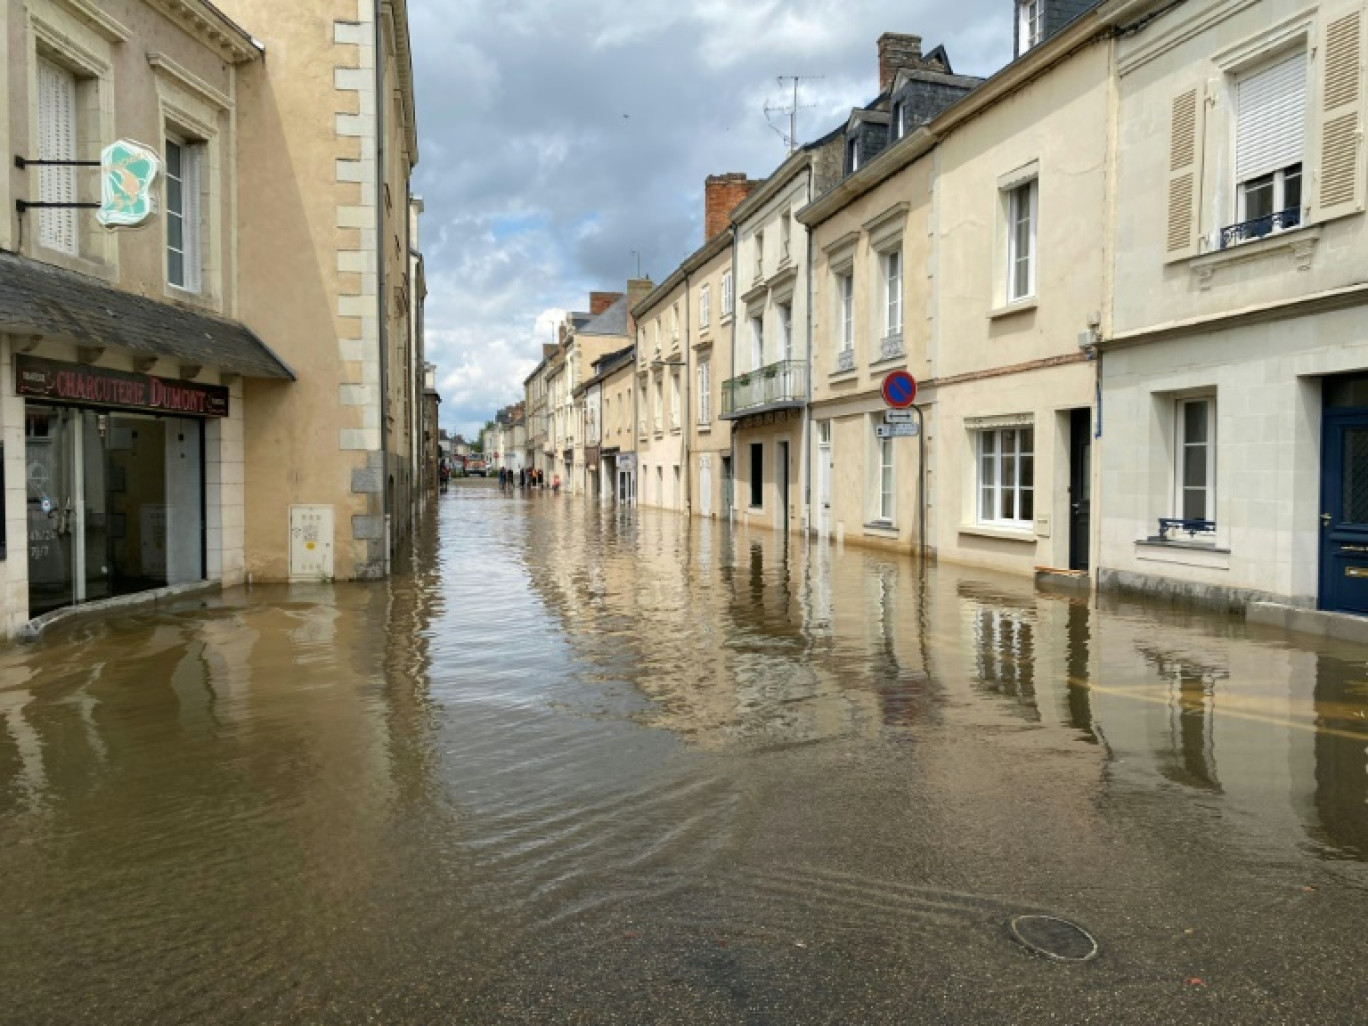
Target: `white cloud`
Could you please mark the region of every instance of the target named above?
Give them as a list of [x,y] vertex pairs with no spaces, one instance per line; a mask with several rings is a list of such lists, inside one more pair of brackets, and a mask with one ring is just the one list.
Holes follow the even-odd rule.
[[1012,9],[1004,0],[965,0],[953,7],[920,0],[901,5],[896,15],[872,0],[503,0],[410,0],[422,159],[414,185],[426,202],[422,234],[428,277],[428,359],[439,366],[443,425],[469,432],[517,397],[562,311],[585,308],[590,289],[623,290],[640,254],[642,269],[660,280],[702,242],[702,185],[705,175],[729,170],[763,177],[783,161],[784,144],[767,123],[763,107],[785,101],[776,76],[798,74],[825,76],[802,86],[798,137],[806,141],[827,132],[878,91],[876,41],[883,31],[916,32],[927,48],[944,42],[958,71],[984,75],[1005,61],[1010,46]]

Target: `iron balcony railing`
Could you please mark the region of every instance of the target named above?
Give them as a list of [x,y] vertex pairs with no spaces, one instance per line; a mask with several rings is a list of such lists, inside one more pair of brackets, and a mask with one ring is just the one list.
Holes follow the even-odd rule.
[[779,405],[800,404],[806,401],[808,380],[808,365],[802,361],[789,360],[774,363],[753,371],[723,381],[721,416],[726,417],[752,409]]
[[1224,249],[1245,242],[1265,237],[1276,232],[1300,226],[1301,212],[1300,207],[1294,207],[1279,212],[1223,228],[1220,235],[1220,248]]

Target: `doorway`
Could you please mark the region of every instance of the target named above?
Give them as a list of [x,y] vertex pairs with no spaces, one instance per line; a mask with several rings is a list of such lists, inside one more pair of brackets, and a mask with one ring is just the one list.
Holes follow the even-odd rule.
[[1091,461],[1092,417],[1090,408],[1070,410],[1069,545],[1069,570],[1089,571]]
[[1320,531],[1320,580],[1318,602],[1321,609],[1368,615],[1368,374],[1355,377],[1328,379],[1324,386]]
[[776,515],[776,527],[781,530],[787,530],[789,517],[790,487],[789,482],[790,454],[790,443],[786,440],[779,440],[778,445],[778,451],[775,469],[778,500]]
[[730,455],[723,455],[721,469],[722,475],[722,511],[724,515],[730,518],[734,503],[733,494],[734,487],[733,483],[732,462]]
[[817,465],[817,531],[820,538],[826,539],[830,532],[832,459],[831,450],[831,421],[820,421],[817,426],[818,442]]

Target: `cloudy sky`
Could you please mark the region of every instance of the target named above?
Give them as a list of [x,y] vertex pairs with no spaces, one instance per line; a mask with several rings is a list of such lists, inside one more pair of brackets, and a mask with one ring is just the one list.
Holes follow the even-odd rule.
[[802,86],[798,137],[806,142],[844,121],[851,107],[866,103],[878,93],[876,39],[884,30],[919,34],[925,51],[944,43],[956,72],[987,76],[1007,61],[1011,44],[1012,0],[904,0],[499,0],[410,0],[421,154],[414,187],[427,204],[421,234],[428,274],[427,347],[438,372],[443,427],[473,436],[496,409],[521,397],[523,383],[564,309],[585,309],[589,290],[622,290],[637,268],[659,282],[702,242],[702,186],[707,174],[736,171],[763,178],[785,158],[785,144],[764,109],[792,100],[775,80],[782,75],[822,76]]

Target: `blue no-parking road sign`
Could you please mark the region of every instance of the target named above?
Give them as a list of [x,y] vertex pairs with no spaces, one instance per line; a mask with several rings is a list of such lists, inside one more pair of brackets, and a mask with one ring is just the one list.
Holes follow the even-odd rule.
[[905,370],[895,370],[886,375],[882,384],[882,395],[888,406],[898,409],[910,407],[915,400],[917,388],[915,379]]

